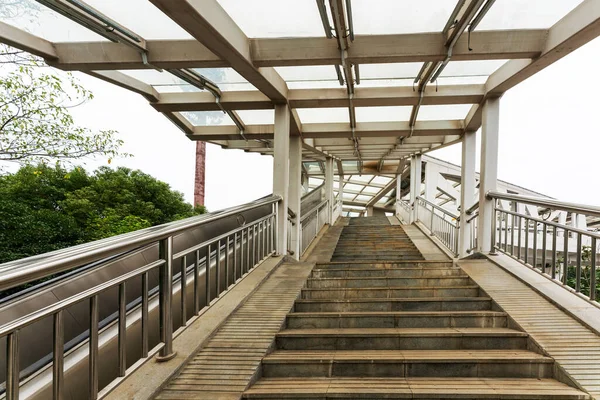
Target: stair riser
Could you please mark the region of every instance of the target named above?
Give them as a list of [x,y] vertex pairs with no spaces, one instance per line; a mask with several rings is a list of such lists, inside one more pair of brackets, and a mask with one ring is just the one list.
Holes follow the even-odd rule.
[[525,337],[464,336],[409,337],[381,336],[367,337],[363,336],[331,337],[286,337],[278,336],[276,340],[277,348],[283,350],[466,350],[505,349],[510,350],[527,348],[527,341]]
[[323,362],[269,363],[263,363],[262,368],[263,376],[270,378],[305,377],[439,377],[455,377],[518,378],[534,378],[538,379],[553,378],[552,364],[537,361],[525,362],[482,363],[474,362],[418,362],[384,361],[349,362],[324,360]]
[[362,255],[346,256],[338,256],[334,255],[332,258],[332,261],[354,261],[358,260],[367,261],[381,262],[392,261],[405,261],[418,260],[423,258],[419,254],[419,256],[415,255],[411,256],[396,256],[390,255],[381,257],[377,256],[361,254]]
[[312,288],[352,288],[395,287],[419,287],[423,288],[436,287],[447,287],[464,286],[473,285],[468,277],[448,277],[446,278],[359,278],[355,279],[351,278],[331,279],[308,279],[307,283],[307,287]]
[[339,262],[323,264],[317,264],[315,269],[337,270],[356,269],[425,269],[448,268],[453,268],[452,263],[450,262],[441,262],[407,261],[409,262],[397,263],[379,263],[345,262]]
[[491,310],[491,301],[463,301],[457,302],[443,301],[419,302],[404,301],[400,302],[350,302],[346,303],[334,302],[324,302],[308,303],[296,302],[295,307],[295,312],[379,312],[408,311],[482,311]]
[[400,268],[398,269],[384,269],[358,270],[360,269],[352,270],[329,270],[325,269],[317,270],[313,270],[311,277],[315,279],[330,278],[367,278],[365,277],[375,278],[379,277],[384,278],[427,278],[452,277],[468,277],[461,269],[414,269]]
[[479,288],[439,288],[391,289],[384,288],[380,289],[342,289],[324,290],[314,289],[302,291],[302,299],[325,300],[358,299],[378,299],[401,298],[417,298],[446,297],[477,297],[479,294]]
[[507,328],[507,318],[503,316],[422,316],[418,317],[412,316],[399,317],[393,316],[330,317],[288,317],[286,325],[288,329],[323,329],[346,328]]

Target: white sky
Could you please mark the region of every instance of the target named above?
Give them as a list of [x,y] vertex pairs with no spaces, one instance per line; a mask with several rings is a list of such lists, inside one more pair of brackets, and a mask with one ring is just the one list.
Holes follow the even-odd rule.
[[[596,40],[554,64],[508,92],[501,101],[499,164],[499,178],[566,201],[596,204],[600,189],[594,179],[600,142],[600,128],[598,124],[600,83],[596,72],[600,70],[600,41]],[[185,138],[182,132],[149,105],[143,97],[83,74],[76,73],[83,85],[94,93],[96,99],[73,111],[77,122],[93,129],[116,129],[125,141],[124,151],[134,154],[133,158],[116,160],[111,164],[140,169],[170,184],[173,189],[183,192],[187,201],[192,202],[194,171],[194,143]],[[207,145],[206,204],[210,211],[249,201],[270,193],[272,184],[272,158]],[[262,6],[240,0],[219,0],[248,36],[278,36],[286,33],[305,36],[322,33],[314,2],[306,3],[288,0],[257,0]],[[501,7],[493,7],[480,29],[536,28],[549,26],[576,5],[581,0],[504,0]],[[404,12],[384,13],[371,13],[372,0],[353,0],[356,33],[375,33],[378,27],[391,34],[390,29],[405,29],[409,31],[436,30],[447,19],[448,9],[427,19],[414,18],[410,12],[421,13],[422,8],[433,9],[443,3],[438,0],[425,0],[417,7],[411,7],[402,2]],[[126,6],[120,0],[90,0],[93,5],[150,39],[153,34],[173,38],[189,36],[142,0],[129,0]],[[95,35],[69,21],[56,25],[45,15],[30,19],[25,15],[17,21],[8,21],[50,40],[99,40]],[[460,165],[460,144],[428,154]],[[288,12],[291,6],[298,17],[284,26],[264,22],[277,20],[263,10],[268,6],[273,13]],[[106,164],[106,159],[87,163],[89,169]],[[128,8],[143,9],[144,18],[140,18]],[[387,0],[385,4],[400,7],[400,2]],[[328,119],[336,111],[327,109]],[[162,23],[148,24],[149,18]],[[300,110],[309,114],[312,110]]]

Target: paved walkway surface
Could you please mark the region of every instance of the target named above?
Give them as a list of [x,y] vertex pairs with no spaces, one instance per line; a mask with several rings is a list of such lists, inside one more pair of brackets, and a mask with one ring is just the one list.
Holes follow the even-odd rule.
[[459,260],[459,265],[499,306],[503,308],[522,329],[527,332],[545,353],[556,360],[560,372],[572,378],[581,389],[600,400],[600,337],[586,327],[551,303],[519,280],[499,267],[487,260]]

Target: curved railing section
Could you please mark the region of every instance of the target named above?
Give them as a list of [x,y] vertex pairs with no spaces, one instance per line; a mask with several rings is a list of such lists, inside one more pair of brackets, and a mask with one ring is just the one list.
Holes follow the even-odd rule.
[[[201,312],[201,305],[208,306],[233,284],[264,259],[274,253],[276,240],[277,203],[282,199],[278,196],[270,196],[247,204],[98,241],[0,265],[0,291],[44,278],[109,257],[154,245],[159,250],[156,258],[149,261],[147,257],[139,257],[140,262],[134,269],[75,294],[38,309],[0,326],[0,338],[6,341],[6,399],[18,400],[22,381],[20,377],[20,353],[28,350],[20,347],[20,332],[43,319],[52,320],[52,364],[42,367],[49,376],[51,391],[47,397],[62,398],[65,385],[64,377],[67,364],[65,360],[65,322],[71,307],[87,302],[89,311],[88,341],[70,355],[74,357],[83,351],[87,360],[87,398],[96,399],[108,385],[99,382],[99,354],[107,342],[101,337],[110,331],[100,326],[100,296],[112,290],[118,297],[118,315],[113,325],[117,334],[116,357],[118,379],[127,375],[145,359],[156,354],[159,361],[173,358],[173,327],[184,327]],[[233,218],[237,227],[207,239],[197,235],[198,228],[210,223],[218,223]],[[141,351],[136,359],[128,358],[128,341],[133,335],[125,333],[133,323],[134,312],[140,327]],[[159,340],[157,344],[150,343],[151,329],[151,303],[157,305]],[[134,307],[127,301],[128,285],[137,285],[141,281],[141,301]],[[174,278],[178,278],[178,292],[179,304],[173,304]],[[178,249],[174,249],[174,237],[192,232],[177,243]],[[154,275],[158,275],[158,290],[154,290],[150,283]],[[251,221],[246,221],[246,216],[253,214]],[[188,237],[196,237],[201,239],[191,241]],[[173,320],[177,314],[177,325]],[[317,209],[317,223],[320,217]]]
[[430,231],[430,235],[437,237],[454,255],[458,255],[458,238],[459,234],[458,215],[454,214],[435,204],[419,196],[416,200],[416,220],[421,222]]
[[[495,192],[490,192],[486,195],[494,201],[494,216],[492,231],[492,239],[493,249],[508,255],[542,274],[553,281],[566,287],[598,306],[597,300],[600,296],[598,281],[598,245],[600,233],[576,226],[582,217],[600,217],[600,208],[592,206],[556,201],[556,200]],[[571,225],[567,225],[567,215],[570,215]],[[538,210],[542,210],[542,215],[538,215]],[[559,213],[564,216],[558,218]]]

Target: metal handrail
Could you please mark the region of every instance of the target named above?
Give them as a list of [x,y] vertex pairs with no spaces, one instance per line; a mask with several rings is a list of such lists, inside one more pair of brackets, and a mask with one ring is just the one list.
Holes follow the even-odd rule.
[[233,207],[215,212],[140,230],[93,242],[53,252],[6,263],[0,265],[0,290],[4,290],[74,268],[78,266],[99,260],[103,258],[118,254],[156,242],[184,231],[229,216],[263,206],[276,203],[281,200],[281,196],[274,195],[242,205]]
[[539,197],[502,193],[495,191],[490,191],[486,193],[487,198],[519,202],[542,207],[547,207],[566,211],[578,214],[584,214],[592,216],[600,217],[600,207],[580,204],[576,203],[562,202],[557,200],[541,198]]
[[473,214],[479,207],[479,202],[477,201],[470,207],[466,210],[466,214],[469,215]]
[[436,209],[441,212],[455,219],[459,219],[459,216],[435,204],[425,199],[420,196],[417,196],[417,199],[420,200]]
[[305,200],[304,199],[317,191],[321,190],[324,188],[325,184],[323,182],[322,184],[314,188],[313,190],[309,191],[301,197],[301,200]]
[[301,223],[305,221],[307,219],[315,212],[321,209],[324,205],[328,203],[328,200],[324,200],[316,206],[311,209],[302,216],[301,217],[300,221]]

